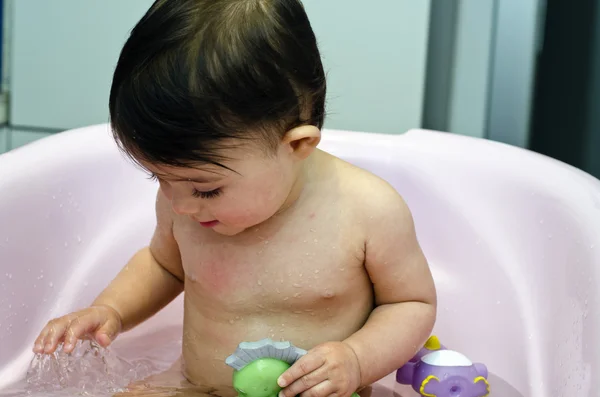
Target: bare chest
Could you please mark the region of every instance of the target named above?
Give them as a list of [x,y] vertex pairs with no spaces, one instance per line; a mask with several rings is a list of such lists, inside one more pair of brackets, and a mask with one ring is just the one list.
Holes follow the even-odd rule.
[[191,292],[201,297],[204,302],[210,302],[216,308],[230,312],[275,311],[309,311],[320,302],[342,300],[356,288],[363,284],[366,277],[363,265],[364,256],[363,245],[358,235],[349,228],[332,228],[331,222],[317,222],[309,220],[305,222],[296,222],[293,227],[263,230],[259,228],[247,232],[244,238],[225,238],[198,231],[194,224],[182,223],[174,232],[179,245],[187,281]]

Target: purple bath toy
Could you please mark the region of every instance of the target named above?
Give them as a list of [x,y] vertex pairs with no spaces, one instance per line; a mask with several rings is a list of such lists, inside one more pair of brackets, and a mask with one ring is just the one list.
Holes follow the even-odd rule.
[[487,380],[488,374],[487,366],[480,363],[473,363],[462,354],[442,346],[436,336],[432,336],[413,358],[396,372],[396,381],[401,384],[411,385],[413,389],[423,397],[487,397],[490,393],[490,386]]

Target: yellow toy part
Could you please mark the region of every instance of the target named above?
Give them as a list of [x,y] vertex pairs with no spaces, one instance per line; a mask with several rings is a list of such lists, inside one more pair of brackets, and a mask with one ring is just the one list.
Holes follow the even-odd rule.
[[474,384],[478,383],[479,382],[484,382],[485,386],[486,384],[486,390],[487,392],[488,393],[481,397],[488,397],[490,393],[490,386],[488,382],[484,377],[480,376],[474,379]]
[[433,380],[438,381],[439,383],[439,379],[435,376],[431,375],[424,379],[420,387],[419,393],[420,391],[421,396],[426,397],[435,397],[437,396],[433,394],[429,394],[425,392],[425,388],[430,381]]
[[424,347],[429,350],[437,350],[441,349],[441,344],[437,336],[433,335],[428,338],[428,339],[425,344]]

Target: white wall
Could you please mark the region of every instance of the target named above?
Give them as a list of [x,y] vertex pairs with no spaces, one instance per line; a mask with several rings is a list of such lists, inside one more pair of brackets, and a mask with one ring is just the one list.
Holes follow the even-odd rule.
[[409,129],[421,126],[426,69],[426,62],[430,6],[430,0],[380,0],[368,2],[361,0],[303,0],[320,44],[324,63],[328,72],[329,86],[327,127],[334,128],[389,133],[402,133]]
[[122,45],[129,31],[150,5],[152,0],[16,0],[14,4],[13,36],[10,85],[11,97],[10,121],[12,125],[54,129],[64,129],[108,121],[108,98],[112,73]]
[[[107,106],[111,75],[121,47],[129,30],[153,1],[149,0],[19,0],[14,2],[14,21],[11,88],[12,96],[10,123],[22,127],[64,129],[108,121]],[[325,64],[329,74],[329,108],[328,127],[394,133],[399,133],[420,125],[422,108],[430,0],[379,0],[370,4],[360,0],[305,0],[305,5],[321,45]]]

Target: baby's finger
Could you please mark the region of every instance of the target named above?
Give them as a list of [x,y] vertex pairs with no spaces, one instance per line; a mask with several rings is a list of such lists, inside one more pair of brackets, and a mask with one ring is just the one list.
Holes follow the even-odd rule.
[[47,354],[53,353],[59,343],[63,340],[69,321],[63,317],[59,319],[51,320],[46,327],[46,334],[42,342],[43,348],[43,352]]
[[36,353],[43,353],[44,349],[44,342],[47,335],[47,331],[46,326],[40,333],[34,342],[33,352]]
[[326,380],[318,384],[306,391],[300,394],[300,397],[338,397],[338,394],[336,393],[336,389],[332,382],[328,380]]
[[[284,388],[299,379],[323,366],[325,362],[325,358],[322,355],[309,353],[302,357],[297,361],[286,371],[279,377],[277,382],[280,387]],[[290,393],[290,397],[294,396]]]
[[284,389],[282,391],[280,395],[282,397],[293,397],[301,394],[320,384],[328,379],[328,375],[325,367],[321,367],[316,370],[305,375],[296,380]]

